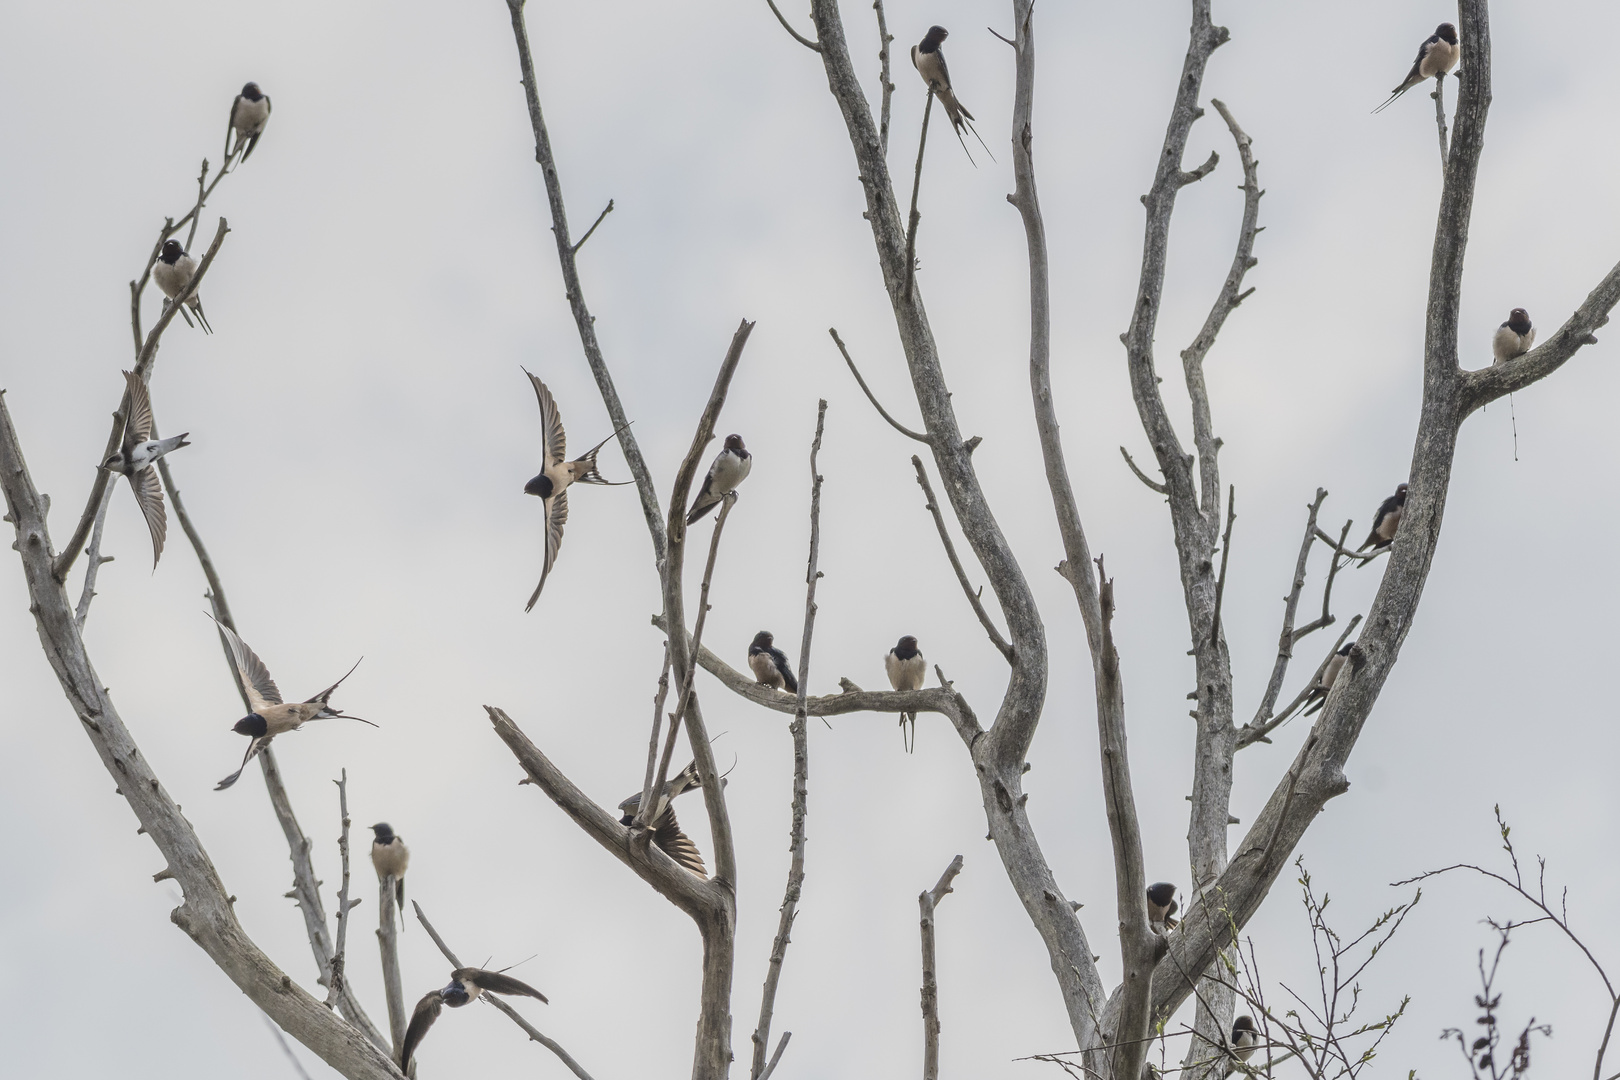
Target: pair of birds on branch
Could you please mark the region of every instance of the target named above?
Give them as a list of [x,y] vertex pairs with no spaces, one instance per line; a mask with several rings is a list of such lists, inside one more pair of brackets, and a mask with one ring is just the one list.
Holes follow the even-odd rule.
[[[566,435],[558,406],[548,388],[537,376],[525,370],[537,397],[541,418],[543,451],[542,470],[524,485],[524,492],[542,499],[545,516],[543,567],[541,577],[524,610],[533,610],[556,560],[568,514],[567,489],[577,483],[618,487],[631,482],[609,482],[598,472],[596,457],[601,448],[624,429],[617,429],[579,458],[568,460],[566,449]],[[689,525],[702,518],[738,487],[752,469],[752,457],[739,434],[727,435],[720,453],[716,456],[685,519]]]
[[[788,693],[798,693],[798,684],[785,653],[774,646],[774,634],[762,630],[756,634],[748,650],[748,663],[757,683]],[[885,656],[885,669],[892,688],[897,691],[915,691],[923,688],[927,667],[915,636],[905,635]],[[915,714],[902,712],[899,722],[907,752],[913,751],[915,744]]]
[[[256,147],[271,113],[271,99],[263,93],[255,82],[248,82],[232,102],[228,122],[223,172],[236,163],[245,162]],[[190,284],[197,271],[197,263],[177,239],[166,239],[162,246],[157,261],[152,268],[152,278],[172,303]],[[193,292],[179,312],[189,326],[200,325],[207,335],[213,332],[203,311],[200,296]]]
[[[1173,917],[1180,908],[1176,898],[1176,886],[1169,882],[1157,882],[1146,889],[1146,902],[1149,924],[1154,933],[1163,935],[1176,928],[1180,923]],[[1255,1051],[1262,1040],[1252,1017],[1245,1015],[1236,1018],[1230,1035],[1231,1050],[1240,1061],[1246,1061]]]

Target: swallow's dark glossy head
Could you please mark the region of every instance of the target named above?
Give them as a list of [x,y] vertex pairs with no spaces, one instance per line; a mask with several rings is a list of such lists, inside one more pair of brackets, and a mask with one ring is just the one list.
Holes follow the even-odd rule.
[[740,453],[745,452],[745,447],[741,436],[736,434],[731,434],[726,437],[724,444],[724,450],[733,451]]
[[1401,483],[1397,488],[1394,496],[1400,503],[1404,504],[1408,493],[1409,484],[1405,483]]
[[1169,907],[1174,901],[1176,887],[1173,883],[1165,882],[1160,882],[1152,885],[1148,888],[1146,893],[1148,901],[1161,908]]
[[930,27],[920,45],[921,52],[935,52],[941,43],[948,37],[948,31],[942,26],[935,25]]
[[251,713],[234,724],[233,729],[236,733],[255,738],[265,736],[267,729],[266,720],[256,713]]
[[1251,1016],[1244,1015],[1236,1018],[1233,1025],[1233,1037],[1236,1042],[1239,1032],[1257,1033],[1257,1028],[1255,1022]]
[[1349,656],[1356,643],[1354,642],[1349,642],[1337,651],[1337,655],[1347,657]]
[[1531,328],[1531,321],[1526,310],[1522,308],[1513,308],[1505,325],[1521,336],[1527,333]]
[[164,243],[159,258],[163,262],[172,266],[181,257],[185,255],[184,249],[179,241],[171,239]]
[[251,101],[258,101],[264,96],[261,91],[256,82],[250,82],[244,85],[241,96]]
[[548,498],[552,495],[554,487],[553,481],[543,473],[533,478],[525,484],[524,489],[525,493],[539,497],[543,499]]
[[916,637],[908,635],[900,638],[894,650],[895,655],[902,660],[909,659],[919,654],[918,641]]
[[768,650],[773,647],[774,638],[773,634],[763,630],[757,633],[752,643],[753,648],[761,650]]
[[634,819],[634,813],[626,813],[620,820],[620,825],[627,827],[633,823]]
[[379,823],[372,826],[375,836],[375,842],[386,845],[391,843],[395,839],[395,835],[391,827],[388,823]]
[[1437,28],[1434,35],[1451,45],[1457,45],[1459,40],[1455,26],[1450,23],[1442,23]]

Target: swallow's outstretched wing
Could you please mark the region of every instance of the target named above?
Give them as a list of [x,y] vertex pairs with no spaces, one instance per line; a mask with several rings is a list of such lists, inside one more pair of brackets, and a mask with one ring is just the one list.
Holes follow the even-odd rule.
[[696,845],[681,829],[671,806],[664,809],[653,826],[654,842],[677,863],[700,878],[707,878],[705,863]]
[[413,1055],[428,1030],[438,1018],[443,1008],[443,996],[436,989],[420,999],[414,1010],[401,1047],[400,1066],[402,1072],[409,1076],[409,1066]]
[[525,608],[526,612],[532,610],[540,595],[546,580],[555,562],[563,538],[563,529],[568,517],[567,491],[562,491],[547,500],[547,516],[543,569],[541,577]]
[[243,760],[240,766],[234,773],[220,781],[213,790],[219,791],[226,790],[235,784],[250,761],[272,742],[273,736],[264,736],[251,739]]
[[157,564],[164,546],[166,535],[166,513],[161,482],[156,467],[150,465],[128,478],[149,529],[154,549],[154,569]]
[[263,662],[242,640],[232,628],[214,619],[221,634],[224,638],[232,660],[245,691],[251,708],[256,712],[263,708],[284,703],[281,694]]
[[544,450],[544,468],[548,469],[566,460],[566,436],[560,416],[560,411],[547,387],[539,378],[524,369],[535,390],[540,409]]

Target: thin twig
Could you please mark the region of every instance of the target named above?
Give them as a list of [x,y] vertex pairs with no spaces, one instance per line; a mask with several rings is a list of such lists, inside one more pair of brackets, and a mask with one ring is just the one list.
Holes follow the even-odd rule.
[[891,80],[890,59],[890,47],[893,37],[887,31],[883,0],[874,0],[873,7],[876,13],[880,40],[880,77],[881,99],[880,124],[879,130],[882,156],[886,159],[889,139],[892,94],[895,88]]
[[194,241],[198,224],[200,220],[200,211],[206,200],[208,190],[205,183],[209,167],[208,161],[203,159],[198,178],[198,198],[190,215],[191,221],[185,246],[185,250],[189,251]]
[[113,561],[114,556],[101,556],[101,546],[107,513],[113,494],[113,486],[109,484],[106,488],[100,505],[95,516],[91,537],[86,552],[86,569],[79,601],[75,610],[75,618],[81,633],[86,621],[90,604],[96,594],[95,590],[99,569],[103,563]]
[[817,584],[822,575],[818,568],[820,535],[819,520],[822,478],[818,471],[817,460],[822,440],[827,403],[825,399],[819,401],[816,429],[810,452],[811,496],[806,604],[799,656],[795,715],[789,726],[794,752],[790,840],[790,866],[779,916],[779,926],[769,959],[763,990],[759,1021],[753,1036],[751,1080],[764,1080],[770,1067],[766,1061],[775,999],[791,931],[794,924],[805,875],[805,824],[807,813],[808,742],[806,702],[815,614]]
[[918,153],[906,235],[904,299],[910,301],[916,266],[915,254],[917,230],[920,218],[918,202],[926,139],[934,96],[931,88],[926,96],[925,111],[920,131]]
[[1229,485],[1228,508],[1226,527],[1221,544],[1221,563],[1216,588],[1215,599],[1211,624],[1211,642],[1219,641],[1221,630],[1220,618],[1228,567],[1232,529],[1235,521],[1235,485]]
[[1363,617],[1359,614],[1351,619],[1339,637],[1295,698],[1275,717],[1264,719],[1257,718],[1238,730],[1235,748],[1240,749],[1257,742],[1270,742],[1269,734],[1293,717],[1296,711],[1308,702],[1312,691],[1334,656],[1361,622]]
[[290,1045],[276,1023],[268,1015],[261,1012],[262,1016],[284,1054],[292,1065],[301,1080],[311,1080],[310,1076],[293,1052]]
[[1120,451],[1125,461],[1135,475],[1150,489],[1161,495],[1168,495],[1169,488],[1164,484],[1153,480],[1149,477],[1138,467],[1124,446],[1120,446]]
[[979,620],[989,636],[993,644],[1009,663],[1015,663],[1014,651],[1012,647],[999,632],[982,603],[979,592],[974,590],[969,582],[964,568],[957,555],[923,464],[918,456],[914,455],[911,459],[917,474],[917,480],[925,495],[927,510],[932,514],[943,545],[961,586]]
[[[579,1080],[593,1080],[590,1076],[562,1046],[540,1032],[505,1001],[493,994],[481,994],[480,999],[493,1005],[506,1015],[528,1034],[531,1040],[538,1042],[556,1055]],[[416,916],[436,945],[455,970],[464,966],[431,924],[417,901],[412,901]]]
[[1448,143],[1443,91],[1446,72],[1441,71],[1436,77],[1436,88],[1430,97],[1435,101],[1440,155],[1443,174],[1446,166],[1448,154]]
[[766,0],[772,11],[784,29],[797,41],[812,51],[819,53],[822,49],[818,43],[803,36],[793,29],[777,7],[774,0]]
[[346,941],[350,910],[359,903],[357,898],[352,904],[348,898],[351,871],[349,837],[351,821],[347,810],[346,768],[341,771],[341,779],[334,782],[338,787],[340,798],[341,830],[339,845],[341,860],[341,882],[338,897],[336,943],[331,966],[331,973],[326,1004],[332,1008],[346,985],[344,974],[346,959]]
[[614,200],[610,198],[609,202],[593,224],[579,240],[570,246],[569,251],[571,255],[576,255],[606,217],[614,208]]
[[848,350],[835,328],[829,328],[829,332],[838,347],[858,384],[881,417],[900,433],[912,439],[926,444],[930,441],[927,436],[916,432],[904,426],[886,411],[865,382],[852,359]]
[[938,1012],[934,913],[938,905],[952,890],[951,884],[963,867],[963,856],[957,854],[947,867],[934,888],[919,894],[920,924],[922,959],[921,1009],[923,1016],[924,1042],[923,1080],[937,1080],[939,1071],[939,1048],[940,1026]]
[[1298,605],[1306,580],[1308,558],[1314,541],[1317,517],[1321,506],[1328,494],[1325,489],[1318,488],[1313,502],[1308,509],[1308,517],[1294,571],[1290,593],[1285,599],[1285,613],[1278,641],[1278,651],[1271,675],[1250,727],[1264,723],[1271,715],[1285,678],[1287,669],[1293,654],[1293,647],[1297,640],[1294,636],[1294,626]]
[[778,1042],[777,1047],[765,1069],[758,1080],[768,1080],[775,1070],[792,1035],[792,1031],[784,1031]]
[[642,793],[636,816],[643,827],[647,824],[646,815],[651,812],[645,808],[652,807],[652,792],[659,758],[658,751],[663,711],[669,687],[669,672],[671,660],[671,648],[666,639],[663,661],[654,702],[653,717]]

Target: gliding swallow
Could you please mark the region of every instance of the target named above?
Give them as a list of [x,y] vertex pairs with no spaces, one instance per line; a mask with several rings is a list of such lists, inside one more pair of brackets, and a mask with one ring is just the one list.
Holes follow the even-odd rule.
[[128,406],[120,450],[108,458],[100,467],[128,478],[148,526],[154,549],[154,571],[164,545],[166,534],[166,515],[161,481],[153,464],[164,455],[190,443],[185,440],[189,432],[159,440],[152,440],[153,419],[148,387],[140,377],[125,370]]
[[1245,1061],[1252,1056],[1260,1042],[1260,1036],[1252,1016],[1245,1015],[1235,1018],[1231,1035],[1231,1042],[1235,1056],[1241,1061]]
[[1402,83],[1393,90],[1391,97],[1373,111],[1379,113],[1410,89],[1426,81],[1451,71],[1457,63],[1460,55],[1460,48],[1455,25],[1443,22],[1420,46],[1412,68]]
[[[235,154],[240,153],[242,163],[250,157],[263,131],[271,112],[271,99],[262,93],[255,82],[248,82],[233,101],[228,121],[226,161],[228,165]],[[235,138],[233,147],[232,140],[233,133]]]
[[1311,688],[1307,701],[1307,706],[1302,715],[1309,716],[1321,710],[1355,643],[1351,642],[1346,644],[1331,657],[1319,678]]
[[620,486],[603,478],[597,470],[596,455],[603,446],[619,432],[612,433],[577,460],[566,460],[566,437],[558,408],[551,394],[541,380],[525,370],[537,395],[541,415],[544,446],[542,471],[525,484],[524,492],[543,499],[546,516],[545,546],[542,575],[525,608],[526,612],[533,609],[556,558],[568,514],[566,488],[575,483]]
[[1173,883],[1161,882],[1150,885],[1146,891],[1148,916],[1150,924],[1156,933],[1165,933],[1173,929],[1179,924],[1173,917],[1179,906],[1175,898],[1176,887]]
[[758,683],[791,693],[798,693],[798,685],[785,653],[773,645],[774,638],[770,632],[760,631],[755,637],[748,650],[748,663]]
[[[681,831],[671,805],[674,798],[685,792],[702,786],[697,774],[694,761],[674,777],[667,781],[655,802],[655,811],[649,818],[655,844],[685,869],[701,878],[706,878],[706,868],[701,855],[694,842]],[[628,827],[633,823],[641,801],[641,792],[636,792],[618,805],[623,814],[620,824]]]
[[943,26],[931,26],[920,43],[912,47],[911,56],[914,66],[946,112],[961,143],[971,162],[971,157],[961,133],[964,127],[971,132],[989,154],[988,149],[971,124],[974,118],[961,104],[954,93],[941,46],[949,33]]
[[[1357,551],[1373,548],[1374,553],[1390,546],[1397,533],[1403,514],[1408,492],[1408,484],[1404,483],[1397,486],[1395,494],[1383,501],[1376,514],[1372,529],[1367,539]],[[1358,566],[1364,566],[1371,561],[1371,556],[1367,556]]]
[[[926,663],[914,636],[907,635],[900,638],[897,645],[885,655],[885,669],[892,687],[895,691],[909,691],[922,689],[926,673]],[[914,751],[916,714],[902,712],[899,722],[908,753]],[[908,723],[910,727],[909,741],[906,734]]]
[[1510,313],[1509,319],[1500,326],[1493,337],[1494,364],[1499,364],[1524,354],[1531,348],[1535,340],[1536,332],[1525,309],[1515,307]]
[[[159,257],[152,270],[152,276],[169,301],[173,301],[190,283],[197,270],[197,264],[177,240],[169,239],[163,245]],[[187,321],[188,326],[194,326],[186,309],[195,314],[205,333],[211,334],[212,330],[202,310],[199,296],[194,292],[181,310],[182,317]]]
[[292,704],[284,704],[279,690],[262,661],[239,637],[233,630],[216,619],[216,624],[227,645],[235,668],[252,711],[232,727],[235,732],[250,737],[249,747],[238,770],[217,784],[215,790],[226,790],[237,781],[246,765],[278,735],[296,730],[306,723],[317,719],[338,718],[357,720],[374,727],[378,726],[370,721],[343,713],[328,704],[330,696],[357,667],[359,662],[334,684],[304,702]]
[[451,983],[442,989],[433,991],[424,996],[415,1007],[401,1047],[400,1070],[408,1077],[412,1055],[429,1029],[438,1018],[444,1006],[459,1008],[474,1000],[483,992],[506,995],[526,995],[548,1004],[548,999],[536,989],[503,973],[468,967],[453,970]]
[[410,852],[400,837],[395,834],[388,823],[380,823],[372,826],[374,833],[374,840],[371,850],[371,859],[380,882],[392,875],[395,881],[396,901],[401,914],[401,921],[403,926],[403,905],[405,889],[404,877],[409,864]]
[[726,436],[723,449],[713,462],[686,519],[688,526],[704,516],[717,505],[748,476],[752,466],[752,456],[744,446],[741,436],[734,434]]

